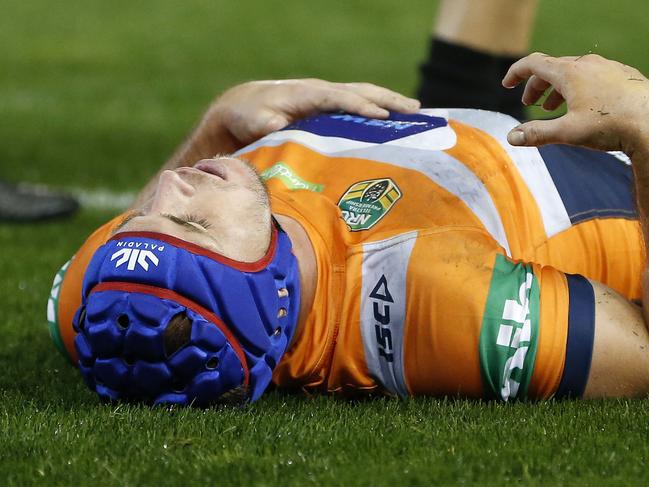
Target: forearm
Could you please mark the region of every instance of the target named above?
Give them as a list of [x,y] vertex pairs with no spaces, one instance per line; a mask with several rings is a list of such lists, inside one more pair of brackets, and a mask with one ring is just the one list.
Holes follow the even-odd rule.
[[[541,103],[546,110],[556,110],[565,100],[568,109],[566,114],[556,119],[531,121],[514,128],[508,135],[510,144],[531,146],[558,143],[577,145],[604,151],[623,151],[631,158],[639,219],[645,246],[645,260],[649,262],[649,169],[649,81],[638,69],[595,55],[556,58],[540,53],[535,53],[520,60],[512,66],[503,80],[503,85],[511,89],[525,81],[523,101],[527,105],[537,103],[549,90],[549,94]],[[644,313],[645,322],[649,325],[649,267],[642,274]]]
[[390,111],[413,113],[421,107],[418,102],[385,88],[366,83],[334,83],[316,79],[299,80],[259,81],[244,83],[228,90],[211,105],[192,134],[175,152],[139,195],[132,208],[140,210],[153,195],[161,172],[184,166],[191,166],[202,159],[211,158],[219,154],[229,154],[275,131],[280,130],[294,121],[321,112],[344,111],[370,118],[386,118]]
[[203,121],[193,130],[191,134],[175,151],[165,164],[162,170],[167,169],[173,169],[184,166],[190,166],[202,159],[213,157],[218,154],[229,154],[239,149],[241,146],[235,143],[226,126],[217,119],[212,119],[208,127]]
[[215,112],[213,106],[206,114],[187,139],[178,147],[161,168],[145,186],[140,192],[132,206],[133,209],[140,208],[153,196],[160,174],[166,170],[171,170],[185,166],[190,166],[202,159],[213,157],[218,154],[231,153],[240,148],[235,143],[226,126]]
[[649,268],[646,263],[649,263],[649,158],[649,137],[644,137],[635,148],[631,155],[633,166],[635,191],[637,203],[638,215],[643,236],[645,257],[645,268],[643,272],[642,287],[643,316],[646,324],[649,325]]

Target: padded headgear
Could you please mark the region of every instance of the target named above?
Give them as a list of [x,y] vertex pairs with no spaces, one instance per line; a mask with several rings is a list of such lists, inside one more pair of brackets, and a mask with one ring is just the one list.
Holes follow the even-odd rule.
[[[218,401],[223,394],[233,390],[245,390],[247,402],[258,399],[270,383],[273,370],[289,344],[297,324],[300,299],[299,271],[289,237],[274,220],[269,249],[263,258],[253,264],[235,261],[193,244],[168,235],[151,232],[120,232],[96,251],[86,271],[82,291],[82,304],[75,314],[73,325],[78,334],[75,339],[81,372],[88,386],[105,399],[136,399],[159,403],[207,405]],[[184,346],[170,352],[165,349],[165,331],[172,317],[183,313],[191,320],[191,331]]]

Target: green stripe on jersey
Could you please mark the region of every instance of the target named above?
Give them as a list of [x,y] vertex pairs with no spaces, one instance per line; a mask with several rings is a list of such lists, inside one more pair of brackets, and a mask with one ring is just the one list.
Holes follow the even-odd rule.
[[58,309],[59,297],[63,280],[72,259],[65,263],[57,273],[54,278],[50,294],[47,305],[47,319],[50,335],[57,349],[70,361],[72,360],[63,343],[60,333],[60,327]]
[[526,398],[533,371],[538,343],[540,311],[540,288],[531,266],[520,263],[515,264],[502,255],[497,255],[491,281],[483,318],[479,344],[481,371],[486,396],[504,400]]

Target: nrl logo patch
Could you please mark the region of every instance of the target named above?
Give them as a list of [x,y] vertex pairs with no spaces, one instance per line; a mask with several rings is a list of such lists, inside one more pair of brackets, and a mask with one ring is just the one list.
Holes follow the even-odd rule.
[[369,229],[377,223],[392,207],[403,194],[395,183],[389,178],[382,178],[357,182],[346,191],[339,200],[338,205],[342,212],[343,218],[351,231],[360,231]]

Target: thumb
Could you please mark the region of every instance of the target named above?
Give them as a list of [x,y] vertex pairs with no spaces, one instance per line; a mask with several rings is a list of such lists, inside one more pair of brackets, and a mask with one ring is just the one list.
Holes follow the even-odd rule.
[[285,127],[289,122],[285,117],[271,110],[263,110],[255,116],[248,127],[251,134],[254,138],[259,138]]
[[230,130],[241,143],[246,144],[253,142],[263,137],[288,125],[288,120],[282,116],[270,110],[264,110],[258,112],[251,117],[245,120],[240,120],[238,124],[233,124]]
[[266,123],[264,128],[264,132],[269,133],[280,130],[290,124],[288,119],[281,115],[275,115],[268,119]]
[[514,146],[539,146],[554,143],[565,143],[567,138],[565,116],[551,120],[536,120],[521,124],[510,131],[507,136],[508,142]]

